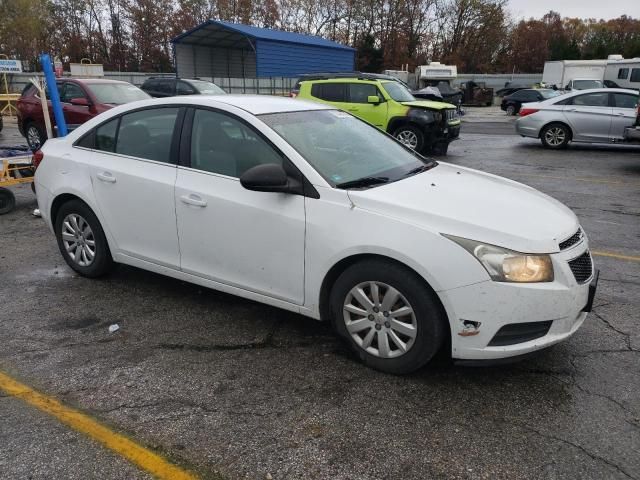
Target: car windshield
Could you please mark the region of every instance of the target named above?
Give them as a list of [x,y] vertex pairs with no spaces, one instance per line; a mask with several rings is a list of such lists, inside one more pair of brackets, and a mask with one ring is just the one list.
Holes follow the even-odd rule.
[[587,89],[601,88],[603,87],[603,83],[601,81],[597,80],[575,80],[573,84],[574,89],[582,90]]
[[114,104],[118,105],[140,100],[152,98],[139,88],[133,85],[125,83],[93,83],[87,85],[99,103],[106,104]]
[[392,99],[398,102],[406,102],[415,101],[416,99],[410,92],[410,91],[401,84],[397,82],[393,81],[383,83],[384,88]]
[[548,90],[539,90],[539,92],[545,100],[546,99],[547,99],[559,96],[561,92],[550,89]]
[[434,161],[429,161],[408,149],[380,130],[344,112],[336,110],[316,110],[259,115],[260,119],[266,123],[303,156],[329,183],[340,188],[355,187],[365,187],[399,180],[407,176],[418,173],[436,165]]
[[198,92],[202,94],[209,95],[214,95],[227,94],[224,90],[211,82],[196,80],[190,80],[189,82],[195,87]]

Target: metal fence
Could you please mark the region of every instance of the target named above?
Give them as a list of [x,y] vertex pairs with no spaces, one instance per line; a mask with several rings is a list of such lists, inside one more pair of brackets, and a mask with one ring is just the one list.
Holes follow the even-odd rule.
[[511,82],[516,85],[530,86],[534,84],[542,81],[542,74],[459,74],[453,84],[457,87],[466,82],[471,80],[477,83],[484,83],[486,87],[490,88],[499,89],[504,87],[506,82]]
[[[199,77],[204,80],[212,81],[229,93],[269,94],[274,95],[287,95],[295,84],[297,78],[281,77],[259,78]],[[531,85],[542,80],[542,74],[460,74],[454,82],[454,86],[458,86],[462,83],[472,80],[479,83],[483,82],[488,87],[498,89],[504,87],[505,83],[510,81],[516,84]],[[142,85],[146,79],[153,77],[173,77],[175,74],[157,74],[130,72],[105,72],[104,78],[125,81],[138,86]],[[42,73],[22,73],[18,74],[9,74],[7,78],[10,92],[19,93],[29,83],[29,79],[35,76],[42,77]],[[68,72],[64,76],[71,76]]]
[[[212,81],[229,93],[263,94],[278,95],[288,95],[295,84],[297,78],[279,77],[260,78],[198,77],[203,80]],[[104,78],[129,82],[137,86],[141,86],[149,77],[173,77],[175,74],[154,74],[130,72],[104,72]],[[43,78],[43,73],[31,73],[9,74],[7,78],[10,92],[20,93],[25,86],[29,84],[31,78],[36,77]],[[66,72],[64,76],[69,77],[70,73]]]

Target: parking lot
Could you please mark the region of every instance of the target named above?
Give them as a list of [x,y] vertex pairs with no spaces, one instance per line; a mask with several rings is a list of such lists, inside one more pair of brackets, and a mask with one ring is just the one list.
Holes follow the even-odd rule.
[[[106,279],[92,280],[76,276],[63,261],[51,232],[31,212],[37,205],[28,186],[17,187],[18,209],[0,218],[0,371],[38,391],[84,413],[200,477],[214,479],[422,479],[431,478],[498,479],[640,479],[640,147],[571,145],[567,151],[545,151],[538,141],[516,137],[509,117],[470,112],[463,124],[460,140],[451,145],[446,161],[511,178],[549,194],[574,209],[588,235],[600,278],[594,311],[571,339],[520,363],[496,367],[460,367],[441,360],[409,376],[399,377],[378,373],[357,362],[326,325],[301,316],[122,265]],[[0,391],[0,478],[148,478],[148,473],[32,406]],[[0,145],[21,142],[14,125],[8,121],[0,135]],[[113,334],[107,330],[113,323],[121,328]]]

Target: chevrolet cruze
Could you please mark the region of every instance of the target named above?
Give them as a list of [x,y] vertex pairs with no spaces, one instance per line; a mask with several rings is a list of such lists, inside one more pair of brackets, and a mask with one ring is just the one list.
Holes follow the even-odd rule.
[[455,360],[494,360],[526,354],[566,339],[582,325],[592,303],[597,275],[593,267],[586,236],[572,211],[552,198],[514,181],[421,157],[386,134],[351,115],[322,104],[283,98],[231,95],[216,97],[180,97],[137,102],[114,108],[87,122],[65,138],[49,140],[36,155],[36,189],[41,213],[55,235],[64,260],[79,274],[89,277],[104,275],[119,262],[286,309],[330,323],[367,365],[391,373],[407,373],[422,366],[444,347]]

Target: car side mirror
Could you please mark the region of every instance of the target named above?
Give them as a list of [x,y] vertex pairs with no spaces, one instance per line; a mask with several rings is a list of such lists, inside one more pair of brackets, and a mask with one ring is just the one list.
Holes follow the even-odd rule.
[[248,190],[264,192],[289,192],[289,179],[282,165],[270,163],[255,166],[245,171],[240,177],[240,182],[243,187]]
[[367,97],[367,103],[376,105],[380,103],[381,103],[381,99],[376,95],[371,95]]
[[89,101],[85,98],[83,97],[79,97],[81,98],[72,98],[70,101],[71,104],[77,106],[86,106],[86,107],[90,106],[90,105]]

